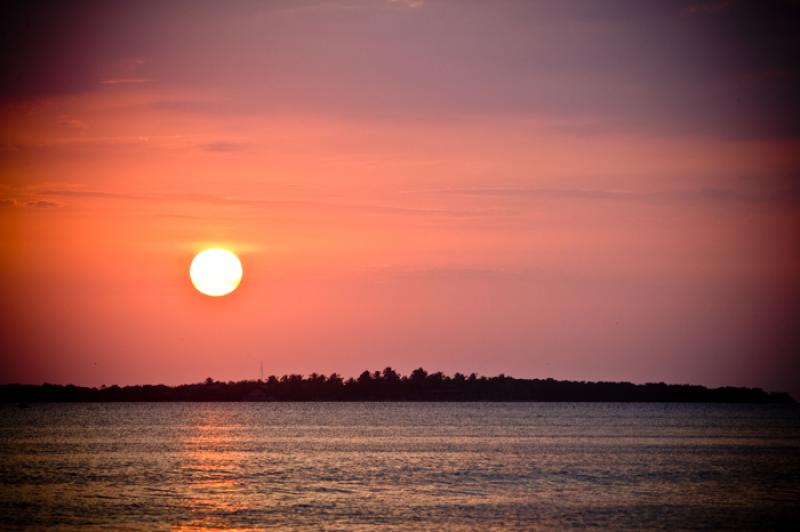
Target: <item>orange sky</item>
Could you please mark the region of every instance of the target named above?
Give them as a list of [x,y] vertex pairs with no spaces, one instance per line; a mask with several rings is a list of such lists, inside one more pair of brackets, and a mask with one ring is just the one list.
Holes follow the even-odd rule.
[[[4,70],[16,73],[0,105],[0,272],[4,297],[0,378],[3,382],[164,383],[255,378],[262,359],[266,373],[338,372],[347,376],[389,365],[403,372],[416,368],[519,376],[747,385],[800,392],[798,353],[798,188],[800,137],[792,128],[793,106],[778,114],[774,98],[799,78],[779,54],[763,65],[752,27],[728,31],[728,17],[753,16],[739,5],[714,11],[704,2],[677,2],[647,9],[624,3],[597,14],[581,4],[364,2],[214,4],[171,2],[135,11],[126,3],[17,11],[9,18],[19,55],[5,60]],[[241,287],[230,296],[213,300],[194,291],[187,270],[195,252],[212,245],[227,247],[241,256],[245,274]],[[731,63],[720,60],[737,45],[752,53]],[[642,35],[650,35],[653,43],[641,50]]]

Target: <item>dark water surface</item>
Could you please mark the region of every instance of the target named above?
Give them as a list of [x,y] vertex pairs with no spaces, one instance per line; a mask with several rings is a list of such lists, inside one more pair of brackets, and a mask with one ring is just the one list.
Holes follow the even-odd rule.
[[588,527],[613,528],[786,528],[800,520],[800,409],[795,406],[682,404],[328,403],[213,403],[127,404],[36,404],[27,409],[0,406],[0,527],[6,529],[58,527],[107,529],[172,528],[261,528],[354,529],[512,529]]

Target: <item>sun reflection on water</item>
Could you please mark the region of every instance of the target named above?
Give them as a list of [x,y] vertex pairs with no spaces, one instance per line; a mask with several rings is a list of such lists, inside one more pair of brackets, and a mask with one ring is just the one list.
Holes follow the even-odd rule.
[[[175,530],[230,530],[230,519],[238,513],[246,513],[251,502],[241,473],[248,470],[246,453],[230,451],[242,442],[242,427],[228,424],[218,411],[202,410],[204,418],[187,427],[180,443],[184,451],[180,475],[186,481],[176,489],[186,511],[188,520],[179,524]],[[257,530],[261,527],[238,527],[234,530]]]

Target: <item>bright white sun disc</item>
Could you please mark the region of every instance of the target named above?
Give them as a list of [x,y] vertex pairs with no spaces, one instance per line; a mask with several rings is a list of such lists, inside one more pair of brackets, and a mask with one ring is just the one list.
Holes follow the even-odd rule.
[[235,254],[225,249],[219,248],[205,249],[195,256],[190,267],[190,276],[192,283],[197,290],[205,295],[217,297],[227,295],[237,288],[241,280],[243,272],[241,262]]

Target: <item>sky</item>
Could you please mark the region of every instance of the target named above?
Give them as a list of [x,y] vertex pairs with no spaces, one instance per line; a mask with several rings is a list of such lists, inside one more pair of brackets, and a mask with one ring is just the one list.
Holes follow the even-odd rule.
[[[701,0],[654,2],[369,0],[238,2],[168,1],[158,2],[4,2],[0,110],[0,382],[92,385],[253,379],[264,373],[338,373],[346,377],[389,366],[405,374],[414,368],[518,377],[753,386],[800,395],[800,71],[800,10],[796,2]],[[232,295],[212,299],[194,290],[187,274],[194,253],[217,245],[238,253],[245,271],[241,285]]]

